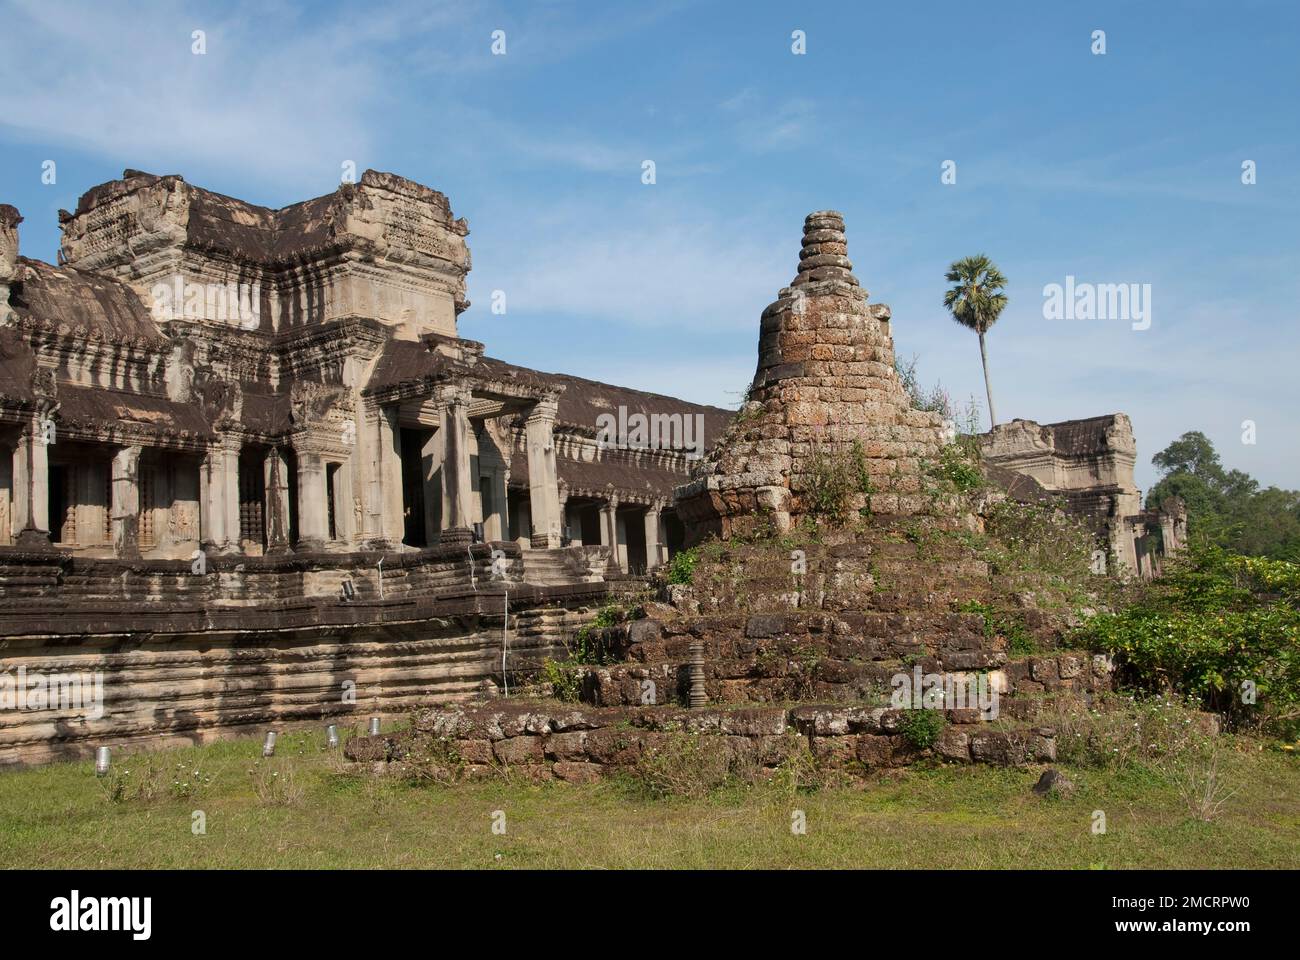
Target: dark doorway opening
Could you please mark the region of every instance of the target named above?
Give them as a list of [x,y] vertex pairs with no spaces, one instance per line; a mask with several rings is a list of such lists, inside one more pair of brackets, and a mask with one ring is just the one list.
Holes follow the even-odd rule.
[[264,511],[265,494],[264,453],[259,451],[242,451],[239,460],[239,507],[240,539],[265,546]]
[[647,560],[644,511],[633,511],[623,513],[624,536],[626,547],[628,573],[634,575],[645,575],[647,567]]
[[62,543],[67,511],[66,482],[66,468],[62,465],[49,463],[47,476],[48,494],[48,520],[50,540],[55,543]]
[[425,486],[423,448],[432,434],[431,430],[401,428],[400,433],[400,450],[402,482],[404,530],[403,543],[416,547],[424,547],[428,545],[426,530],[425,499]]
[[340,464],[331,463],[326,465],[325,483],[326,487],[328,530],[328,539],[333,540],[338,539],[338,525],[336,501],[336,489]]
[[675,513],[665,512],[662,517],[665,539],[669,558],[673,557],[683,549],[684,539],[684,529],[683,525]]

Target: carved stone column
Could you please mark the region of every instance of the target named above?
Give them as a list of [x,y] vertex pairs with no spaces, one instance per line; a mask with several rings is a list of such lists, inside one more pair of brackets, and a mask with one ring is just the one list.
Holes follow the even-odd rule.
[[228,552],[238,548],[238,448],[231,449],[223,440],[209,448],[203,463],[201,473],[201,511],[200,515],[201,547],[205,552]]
[[357,438],[364,447],[360,468],[361,479],[365,486],[364,510],[365,542],[370,549],[399,549],[404,537],[402,480],[400,449],[400,430],[397,423],[398,409],[394,404],[387,407],[371,408],[365,412],[363,429]]
[[644,517],[644,521],[646,552],[646,568],[647,572],[656,568],[661,562],[661,548],[660,527],[661,505],[656,502],[647,507]]
[[610,548],[610,554],[611,562],[620,570],[626,572],[626,567],[623,560],[620,556],[617,532],[617,510],[619,503],[617,495],[613,495],[600,507],[601,523],[601,544]]
[[28,547],[49,547],[48,446],[42,418],[34,418],[25,428],[15,449],[13,471],[15,498],[13,520],[17,544]]
[[328,503],[325,466],[320,453],[301,449],[298,453],[298,528],[299,536],[298,549],[317,551],[324,549],[329,538]]
[[559,514],[562,545],[566,535],[568,535],[570,526],[567,511],[567,502],[569,498],[569,489],[567,483],[560,483],[558,486],[558,510]]
[[136,445],[122,448],[116,452],[112,460],[111,486],[112,490],[111,522],[115,554],[119,557],[139,557],[138,530],[140,510],[139,465],[142,448]]
[[553,548],[561,545],[561,519],[554,435],[554,427],[558,404],[556,399],[549,398],[536,403],[526,421],[526,447],[529,475],[530,510],[532,525],[531,545],[535,548]]
[[464,389],[447,389],[440,394],[442,445],[442,509],[440,542],[444,544],[466,544],[471,542],[473,534],[470,515],[472,491],[470,472],[469,418],[468,414],[470,394]]

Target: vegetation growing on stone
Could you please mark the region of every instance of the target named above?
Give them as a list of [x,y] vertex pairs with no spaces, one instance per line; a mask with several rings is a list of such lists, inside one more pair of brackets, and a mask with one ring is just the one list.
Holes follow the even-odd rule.
[[926,750],[934,746],[946,725],[944,711],[931,709],[911,709],[903,712],[899,720],[899,730],[911,745],[919,750]]
[[830,445],[819,442],[814,445],[809,461],[809,471],[804,480],[809,515],[836,527],[843,527],[850,523],[855,507],[865,513],[873,487],[862,442],[855,439],[850,444]]

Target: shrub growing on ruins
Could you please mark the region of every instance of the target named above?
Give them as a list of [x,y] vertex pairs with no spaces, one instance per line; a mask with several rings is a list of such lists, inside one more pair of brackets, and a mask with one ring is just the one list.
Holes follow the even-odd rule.
[[859,498],[868,500],[873,490],[863,445],[855,439],[851,444],[828,447],[818,441],[814,443],[809,462],[809,472],[804,478],[804,494],[809,514],[836,527],[845,527],[849,522],[855,501]]
[[666,580],[668,584],[688,584],[692,582],[694,571],[699,559],[698,548],[692,548],[678,552],[673,556],[667,565]]
[[1165,576],[1143,587],[1137,601],[1119,612],[1092,617],[1080,631],[1083,642],[1117,656],[1127,680],[1142,690],[1161,693],[1170,691],[1193,697],[1206,708],[1220,712],[1232,726],[1256,725],[1288,737],[1300,731],[1300,564],[1232,554],[1200,537],[1181,555],[1168,563]]
[[584,670],[581,664],[573,660],[558,661],[546,657],[542,663],[541,678],[542,682],[550,685],[552,697],[564,702],[577,702],[580,698],[581,687]]
[[444,737],[415,737],[410,741],[400,763],[400,771],[406,782],[419,785],[430,784],[448,785],[459,781],[463,777],[466,764],[452,740]]
[[926,471],[930,476],[948,483],[958,492],[967,493],[983,488],[986,482],[979,466],[978,447],[974,444],[960,440],[946,445],[941,449],[938,461],[926,465]]
[[988,562],[993,573],[1010,578],[1014,586],[1026,588],[1055,603],[1076,605],[1098,592],[1110,589],[1112,582],[1092,572],[1092,553],[1096,539],[1081,519],[1068,513],[1053,501],[1022,503],[1008,498],[987,506],[984,511],[986,537],[979,547],[981,558]]
[[1038,643],[1026,627],[1021,618],[1012,612],[1003,612],[984,602],[974,600],[958,605],[959,612],[980,614],[983,618],[983,626],[985,637],[990,640],[1000,635],[1006,639],[1006,652],[1013,657],[1025,656],[1038,652]]
[[927,750],[936,743],[946,724],[945,714],[939,710],[918,708],[904,711],[899,719],[899,731],[912,746],[919,750]]

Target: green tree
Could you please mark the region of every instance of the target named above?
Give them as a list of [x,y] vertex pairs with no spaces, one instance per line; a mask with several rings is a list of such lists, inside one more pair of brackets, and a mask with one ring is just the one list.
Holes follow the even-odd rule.
[[991,425],[997,424],[988,366],[985,335],[997,320],[1009,300],[1003,291],[1007,283],[1006,278],[987,256],[981,254],[954,261],[944,279],[954,285],[945,293],[944,304],[956,322],[978,333]]
[[1151,462],[1162,471],[1162,477],[1149,491],[1146,501],[1148,509],[1159,507],[1167,497],[1180,496],[1187,506],[1189,533],[1204,535],[1213,543],[1237,553],[1281,559],[1300,559],[1300,492],[1270,487],[1261,491],[1257,481],[1243,471],[1225,469],[1211,441],[1198,430],[1183,435],[1153,457]]

